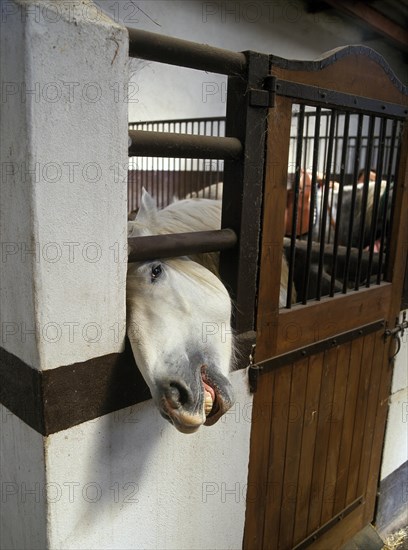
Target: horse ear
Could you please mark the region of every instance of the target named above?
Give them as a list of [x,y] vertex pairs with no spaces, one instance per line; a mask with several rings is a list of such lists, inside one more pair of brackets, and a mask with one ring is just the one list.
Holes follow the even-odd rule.
[[156,204],[154,200],[151,195],[150,195],[143,186],[142,190],[142,194],[140,207],[136,219],[137,221],[142,223],[147,224],[154,222],[156,220],[157,208]]

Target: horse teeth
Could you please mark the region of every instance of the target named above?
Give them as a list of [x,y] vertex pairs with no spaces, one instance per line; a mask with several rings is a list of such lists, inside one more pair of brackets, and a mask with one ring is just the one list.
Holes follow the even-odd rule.
[[204,408],[206,416],[211,412],[213,405],[213,401],[210,393],[206,391],[205,393]]

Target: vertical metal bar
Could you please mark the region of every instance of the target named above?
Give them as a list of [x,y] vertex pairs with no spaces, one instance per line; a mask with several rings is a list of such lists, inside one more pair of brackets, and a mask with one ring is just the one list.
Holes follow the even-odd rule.
[[257,287],[260,239],[260,230],[263,188],[265,141],[268,107],[250,106],[248,89],[262,89],[264,80],[270,69],[270,56],[246,51],[248,70],[246,78],[229,76],[228,81],[227,114],[226,136],[233,136],[241,140],[244,148],[242,161],[224,161],[224,177],[222,209],[222,227],[231,227],[239,236],[239,245],[235,251],[223,251],[220,256],[220,275],[237,304],[234,314],[233,327],[239,332],[255,329]]
[[336,127],[337,112],[333,109],[331,112],[331,117],[329,135],[329,140],[327,149],[326,168],[325,175],[324,192],[321,219],[320,243],[317,282],[317,291],[316,299],[321,300],[321,288],[323,271],[325,238],[327,218],[328,200],[330,185],[331,168],[332,160],[335,125]]
[[303,186],[301,190],[301,202],[300,213],[299,234],[299,238],[302,239],[303,229],[303,221],[304,217],[305,201],[307,194],[307,179],[306,175],[308,162],[307,163],[308,156],[309,134],[309,122],[310,120],[309,113],[305,112],[304,115],[305,119],[304,122],[305,134],[303,137],[303,165],[302,163],[304,173],[303,182]]
[[347,157],[348,147],[349,130],[350,112],[345,113],[344,125],[342,149],[338,196],[337,200],[336,217],[335,230],[333,248],[333,255],[332,272],[330,286],[330,296],[334,296],[337,266],[338,247],[342,209],[343,190],[345,183],[345,177]]
[[384,152],[385,135],[387,120],[386,118],[381,118],[380,129],[380,133],[378,146],[376,170],[376,179],[375,183],[373,204],[371,218],[369,254],[367,273],[366,287],[370,287],[370,281],[372,270],[375,244],[377,232],[378,215],[380,199],[381,188],[383,168]]
[[[324,174],[325,170],[324,165],[325,159],[327,159],[327,152],[329,140],[329,117],[330,111],[325,110],[322,114],[325,120],[325,134],[323,140],[323,156],[321,157],[323,162],[322,167],[322,177],[324,180]],[[319,221],[318,228],[319,242],[321,238],[322,226],[323,204],[324,192],[324,188],[321,193],[320,199],[319,212]]]
[[358,290],[360,285],[361,268],[362,256],[364,245],[366,214],[369,187],[373,142],[373,138],[375,123],[375,116],[370,114],[369,122],[369,126],[367,140],[367,149],[365,161],[365,166],[364,183],[361,206],[360,221],[359,233],[358,256],[356,272],[355,290]]
[[392,172],[396,149],[396,140],[398,124],[398,120],[393,120],[392,127],[391,141],[389,145],[388,154],[388,166],[386,178],[386,186],[383,203],[382,214],[382,220],[381,237],[378,264],[378,270],[376,283],[380,284],[382,277],[383,259],[386,235],[387,231],[388,205],[390,193]]
[[343,279],[343,293],[347,294],[350,266],[351,249],[353,242],[354,213],[356,204],[357,192],[357,176],[360,164],[361,144],[363,129],[363,114],[358,115],[357,131],[355,151],[354,156],[353,179],[353,189],[351,195],[350,214],[348,230],[346,258]]
[[287,287],[287,297],[286,308],[291,308],[294,271],[295,265],[296,239],[297,232],[298,208],[299,194],[302,164],[302,155],[303,137],[305,106],[300,104],[298,120],[297,136],[296,157],[295,177],[293,199],[293,205],[291,231],[291,235],[290,252],[288,265],[289,269]]
[[[333,177],[333,184],[331,188],[330,197],[329,218],[329,222],[327,242],[330,243],[331,239],[332,228],[333,220],[333,210],[335,190],[334,184],[336,179]],[[336,125],[334,139],[334,149],[333,172],[333,176],[337,175],[337,160],[339,137],[338,139],[339,127],[339,122],[340,116],[336,116]]]
[[306,264],[302,293],[303,293],[302,303],[306,304],[307,300],[309,284],[311,261],[313,230],[314,213],[316,205],[317,193],[317,174],[319,155],[321,107],[317,107],[315,115],[314,143],[313,154],[313,160],[311,184],[311,194],[310,201],[309,220],[307,241]]

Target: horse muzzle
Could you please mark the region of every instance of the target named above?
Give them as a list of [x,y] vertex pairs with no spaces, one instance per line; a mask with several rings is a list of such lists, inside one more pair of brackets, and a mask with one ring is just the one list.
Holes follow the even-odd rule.
[[201,425],[211,426],[217,422],[221,416],[227,412],[234,402],[233,389],[228,379],[215,369],[203,365],[194,380],[189,383],[183,380],[175,379],[160,383],[156,401],[159,406],[160,413],[182,433],[195,433]]

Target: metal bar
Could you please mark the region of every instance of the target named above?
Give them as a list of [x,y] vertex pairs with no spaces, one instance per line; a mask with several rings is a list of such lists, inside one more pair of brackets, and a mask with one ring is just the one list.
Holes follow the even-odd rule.
[[339,334],[334,337],[325,339],[287,353],[266,359],[251,366],[249,369],[253,371],[251,376],[265,374],[283,366],[294,363],[317,354],[321,353],[339,346],[371,333],[376,332],[385,327],[385,322],[383,318],[374,322]]
[[[296,155],[295,176],[292,211],[292,219],[290,255],[288,265],[287,297],[286,308],[290,309],[292,301],[292,293],[295,261],[296,236],[297,232],[298,206],[300,185],[302,162],[302,154],[303,136],[304,122],[305,106],[301,104],[298,119]],[[304,186],[306,185],[305,178],[303,178],[304,182]]]
[[388,116],[406,118],[408,114],[408,110],[407,106],[381,101],[361,96],[357,96],[340,92],[330,89],[325,89],[318,87],[285,80],[280,80],[275,77],[267,76],[265,82],[266,87],[274,94],[285,96],[304,101],[308,103],[313,102],[321,105],[323,104],[329,108],[334,107],[340,107],[343,109],[349,109],[353,112],[363,111],[367,113],[379,114]]
[[359,167],[361,152],[361,148],[363,124],[363,115],[359,113],[358,118],[357,131],[354,162],[353,173],[353,186],[351,200],[347,247],[345,267],[343,281],[343,287],[342,292],[346,295],[348,286],[351,250],[352,244],[354,220],[354,216],[357,192],[357,178]]
[[364,184],[361,205],[358,248],[359,252],[356,277],[354,289],[358,291],[360,283],[360,264],[362,253],[364,247],[365,225],[367,204],[369,188],[371,165],[371,161],[373,145],[373,139],[375,123],[375,117],[371,115],[369,119],[369,124],[366,155],[365,162]]
[[127,262],[135,262],[174,257],[203,253],[215,252],[235,247],[237,243],[237,236],[233,230],[229,229],[186,233],[171,234],[148,236],[134,237],[128,238],[128,245],[131,251]]
[[207,159],[209,158],[235,160],[241,158],[243,149],[241,143],[238,139],[230,137],[218,137],[146,131],[130,130],[129,135],[132,141],[129,151],[129,156],[143,156],[162,157]]
[[398,121],[394,120],[393,122],[391,140],[389,152],[388,165],[386,180],[386,189],[384,195],[384,199],[382,213],[382,220],[381,237],[379,255],[379,268],[377,276],[377,284],[380,284],[382,276],[382,269],[384,253],[385,240],[387,228],[388,208],[391,184],[393,162],[396,150],[396,140]]
[[380,200],[381,186],[382,178],[385,135],[387,119],[382,118],[381,121],[379,143],[377,157],[376,174],[376,178],[374,190],[374,200],[372,210],[371,219],[369,251],[369,260],[366,287],[370,287],[370,282],[372,267],[374,250],[376,238],[377,230],[378,216]]
[[316,207],[317,191],[317,174],[319,154],[321,108],[320,106],[316,108],[315,120],[314,141],[311,189],[310,206],[307,244],[306,261],[306,267],[304,276],[303,291],[303,298],[302,303],[307,304],[307,299],[309,283],[311,262],[312,243],[313,235],[313,228],[314,212]]
[[337,265],[337,259],[339,239],[340,227],[342,209],[343,187],[344,189],[347,154],[347,149],[349,134],[349,129],[350,113],[346,112],[344,121],[343,140],[343,145],[341,157],[341,165],[339,183],[340,184],[337,198],[336,219],[333,249],[333,255],[332,272],[330,286],[330,296],[334,296]]
[[226,160],[224,164],[222,215],[222,227],[231,227],[239,237],[239,246],[232,251],[226,250],[220,254],[220,275],[236,304],[232,321],[235,331],[239,333],[254,330],[256,319],[256,310],[258,286],[258,271],[260,252],[265,142],[267,128],[268,106],[251,106],[248,89],[262,90],[264,77],[269,72],[269,56],[252,52],[246,52],[248,63],[248,79],[232,75],[228,79],[227,118],[225,132],[226,136],[236,136],[243,143],[244,151],[238,163]]
[[128,28],[129,36],[129,56],[168,64],[175,65],[216,73],[231,75],[244,75],[247,68],[247,60],[244,54],[193,42],[157,34],[132,28]]
[[333,210],[335,191],[334,182],[336,181],[335,177],[337,174],[337,166],[338,144],[339,142],[338,137],[340,120],[340,116],[336,116],[336,126],[334,136],[334,156],[332,164],[333,168],[333,173],[332,171],[333,179],[333,183],[330,196],[329,219],[329,225],[328,230],[327,243],[331,241],[332,230],[333,218]]
[[331,114],[328,150],[327,149],[326,167],[324,193],[321,216],[320,241],[320,253],[317,280],[317,292],[316,299],[320,301],[321,295],[321,289],[323,270],[323,266],[324,260],[323,255],[325,243],[325,238],[327,214],[328,199],[330,188],[330,181],[332,157],[335,125],[336,123],[337,113],[334,109]]

